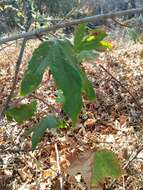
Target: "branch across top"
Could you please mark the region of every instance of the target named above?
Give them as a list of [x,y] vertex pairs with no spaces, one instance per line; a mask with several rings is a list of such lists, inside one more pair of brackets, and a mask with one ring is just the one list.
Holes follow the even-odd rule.
[[83,23],[94,22],[98,20],[105,20],[111,18],[119,17],[123,16],[130,15],[137,13],[139,13],[143,12],[143,8],[139,8],[135,9],[131,9],[123,11],[121,11],[98,15],[87,17],[80,19],[73,20],[68,22],[61,23],[50,27],[40,28],[36,30],[34,30],[30,32],[26,32],[14,35],[10,37],[6,37],[0,38],[0,45],[4,43],[5,43],[16,40],[20,39],[24,39],[23,38],[28,40],[29,39],[36,38],[36,37],[45,33],[51,32],[52,31],[56,31],[58,29],[70,26],[77,25]]

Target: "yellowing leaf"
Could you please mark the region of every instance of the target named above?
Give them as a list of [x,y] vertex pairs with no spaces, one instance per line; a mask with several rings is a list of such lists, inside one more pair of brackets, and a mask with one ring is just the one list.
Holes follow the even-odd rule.
[[113,44],[110,42],[101,40],[103,41],[100,42],[100,46],[105,48],[112,49],[113,48]]
[[95,40],[97,37],[95,36],[90,36],[85,40],[88,42]]

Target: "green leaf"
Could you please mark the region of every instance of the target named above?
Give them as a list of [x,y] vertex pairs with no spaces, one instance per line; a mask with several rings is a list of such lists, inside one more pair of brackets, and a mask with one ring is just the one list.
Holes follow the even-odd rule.
[[94,101],[96,97],[94,88],[93,87],[91,81],[89,81],[87,77],[85,72],[83,70],[81,71],[82,75],[82,87],[84,92],[85,92],[87,96],[90,101]]
[[72,46],[68,40],[61,40],[57,39],[49,42],[51,47],[50,46],[49,63],[50,69],[54,79],[58,88],[62,90],[65,99],[63,107],[63,109],[69,116],[72,120],[74,125],[77,119],[77,118],[82,106],[82,99],[81,95],[82,87],[82,81],[80,71],[77,66],[78,63]]
[[34,114],[35,113],[37,104],[36,101],[34,101],[28,104],[26,104],[18,105],[19,106],[9,108],[6,113],[7,118],[12,120],[13,119],[19,123],[20,123],[24,121],[29,120]]
[[78,49],[80,49],[80,46],[82,41],[85,36],[86,32],[86,28],[85,24],[80,24],[76,27],[74,35],[74,47],[76,52],[78,52]]
[[78,63],[75,52],[73,47],[69,41],[65,39],[54,39],[43,43],[40,46],[34,53],[29,63],[28,68],[26,72],[22,81],[21,88],[21,95],[26,95],[32,91],[37,89],[42,79],[44,71],[48,66],[50,69],[52,74],[58,88],[62,90],[65,100],[63,106],[64,111],[69,115],[73,122],[73,124],[76,122],[77,118],[82,106],[82,99],[81,95],[82,85],[82,81],[80,71],[77,65]]
[[95,60],[99,55],[99,53],[94,50],[84,50],[79,53],[77,55],[78,62],[81,63],[82,61],[91,60]]
[[95,35],[94,33],[92,34],[87,35],[82,42],[79,49],[79,52],[83,50],[95,50],[100,46],[100,42],[107,36],[106,32],[101,30],[100,32],[99,29],[96,33],[98,34]]
[[47,42],[43,42],[34,52],[30,61],[29,60],[28,68],[25,73],[21,84],[21,95],[24,96],[36,90],[41,82],[43,77],[43,74],[48,65],[48,55],[49,43]]
[[106,150],[100,150],[95,153],[94,161],[93,162],[92,171],[91,186],[94,187],[99,183],[103,182],[106,177],[118,178],[121,174],[121,172],[119,162],[113,152]]
[[41,119],[39,123],[37,124],[36,125],[33,130],[32,141],[32,150],[34,150],[40,141],[44,134],[47,128],[49,129],[58,127],[58,126],[60,122],[56,117],[51,115]]

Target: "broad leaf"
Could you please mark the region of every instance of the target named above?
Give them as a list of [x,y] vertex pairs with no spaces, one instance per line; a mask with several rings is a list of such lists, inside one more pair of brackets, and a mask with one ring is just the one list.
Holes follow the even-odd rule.
[[31,133],[33,130],[32,141],[32,150],[34,150],[35,149],[37,145],[40,141],[44,134],[47,128],[49,129],[58,127],[58,126],[60,122],[55,116],[48,116],[44,118],[40,120],[41,121],[37,124],[36,125],[34,128],[33,127]]
[[74,48],[73,47],[69,41],[65,39],[62,40],[58,39],[54,39],[43,43],[40,46],[34,53],[32,58],[29,63],[28,68],[24,76],[21,86],[21,93],[22,95],[26,95],[36,89],[37,89],[42,79],[44,71],[48,66],[50,69],[52,74],[58,88],[62,90],[65,99],[63,107],[64,110],[69,116],[72,120],[74,124],[81,109],[82,105],[82,96],[81,98],[82,82],[80,72],[80,71],[77,66],[78,62],[76,56],[74,52]]
[[97,152],[96,152],[93,163],[92,168],[92,172],[91,185],[92,187],[96,186],[100,183],[103,182],[106,177],[118,178],[120,176],[121,172],[119,164],[119,162],[113,152],[106,150],[101,150]]
[[85,92],[87,96],[90,101],[94,101],[96,97],[94,88],[93,87],[91,81],[89,81],[87,77],[85,72],[83,70],[81,71],[82,75],[82,88],[84,92]]
[[21,84],[21,95],[24,96],[36,90],[41,82],[43,77],[43,74],[48,65],[48,55],[49,43],[47,42],[43,42],[34,52],[30,61],[29,60],[28,68],[25,73]]
[[81,63],[82,61],[91,60],[95,60],[99,55],[99,53],[94,50],[84,50],[79,53],[77,55],[78,62]]
[[68,40],[55,40],[49,42],[51,47],[50,50],[49,65],[54,79],[59,89],[60,89],[64,92],[63,93],[65,100],[63,107],[64,111],[69,115],[73,122],[73,124],[76,122],[77,118],[82,106],[82,99],[81,95],[82,85],[82,81],[80,71],[77,66],[77,60],[72,46]]
[[36,101],[34,101],[28,104],[24,104],[18,105],[16,107],[12,107],[7,110],[6,114],[7,118],[12,120],[13,119],[19,123],[23,122],[24,121],[29,120],[34,114],[36,110],[36,105],[37,105]]

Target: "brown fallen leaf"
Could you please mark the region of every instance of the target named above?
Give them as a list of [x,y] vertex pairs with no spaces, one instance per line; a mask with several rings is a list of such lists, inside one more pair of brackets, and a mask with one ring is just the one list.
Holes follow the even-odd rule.
[[119,117],[120,121],[120,123],[121,127],[125,125],[126,125],[128,117],[127,119],[127,116],[123,115],[120,115],[120,119]]
[[85,126],[89,128],[93,128],[95,126],[96,122],[96,120],[94,119],[88,119],[84,122],[84,126]]
[[[95,190],[95,188],[91,188],[90,186],[91,182],[91,175],[92,175],[91,171],[92,171],[91,169],[95,153],[95,151],[93,151],[89,150],[85,152],[80,154],[80,155],[76,157],[77,158],[73,161],[72,162],[70,166],[65,172],[66,172],[70,175],[72,176],[76,176],[77,173],[81,173],[82,176],[85,181],[88,188],[88,190]],[[97,186],[96,189],[97,190],[101,190],[101,188],[97,189]]]

